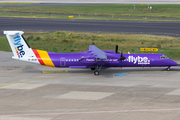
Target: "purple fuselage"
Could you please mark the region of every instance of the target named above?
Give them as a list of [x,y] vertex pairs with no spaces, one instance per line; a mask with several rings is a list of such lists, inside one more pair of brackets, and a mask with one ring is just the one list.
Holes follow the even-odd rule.
[[84,68],[100,66],[105,67],[153,67],[168,66],[168,67],[172,66],[176,66],[177,64],[176,62],[170,59],[164,55],[162,54],[153,54],[155,53],[149,54],[123,54],[123,55],[126,59],[122,61],[120,59],[121,54],[116,54],[114,51],[104,50],[107,56],[107,59],[97,59],[93,57],[91,57],[91,54],[87,51],[86,51],[79,53],[60,53],[46,52],[48,53],[50,58],[56,67],[60,67],[79,68]]

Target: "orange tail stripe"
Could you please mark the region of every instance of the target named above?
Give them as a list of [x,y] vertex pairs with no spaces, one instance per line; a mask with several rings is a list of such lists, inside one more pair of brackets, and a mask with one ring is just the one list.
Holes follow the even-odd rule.
[[56,67],[55,66],[54,64],[49,56],[50,55],[46,52],[48,51],[37,50],[37,52],[38,52],[40,57],[46,66]]
[[36,49],[32,49],[38,60],[41,65],[45,65],[39,54]]

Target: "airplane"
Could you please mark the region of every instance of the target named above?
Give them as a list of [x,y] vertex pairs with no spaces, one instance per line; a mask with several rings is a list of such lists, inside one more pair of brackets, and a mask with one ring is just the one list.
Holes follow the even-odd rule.
[[169,71],[171,66],[177,66],[178,64],[163,54],[149,53],[150,54],[145,53],[137,54],[127,54],[119,53],[118,50],[118,45],[116,45],[115,50],[116,51],[106,50],[102,50],[97,47],[94,45],[89,45],[89,47],[88,51],[84,51],[80,53],[58,53],[40,50],[35,49],[31,49],[27,42],[26,41],[23,36],[24,31],[4,31],[5,36],[6,35],[14,56],[11,57],[14,59],[29,62],[47,66],[54,67],[59,67],[80,68],[89,68],[94,71],[94,75],[99,75],[99,71],[100,71],[102,67],[108,68],[109,67],[164,67],[168,66],[167,67],[166,71]]

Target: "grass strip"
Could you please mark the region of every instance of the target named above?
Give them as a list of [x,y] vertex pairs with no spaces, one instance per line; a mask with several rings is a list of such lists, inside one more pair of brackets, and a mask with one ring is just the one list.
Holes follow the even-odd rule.
[[[44,32],[26,32],[24,33],[31,34],[33,35],[25,35],[25,37],[31,48],[36,49],[44,50],[53,52],[66,53],[73,53],[78,52],[85,51],[88,49],[89,45],[95,45],[101,49],[104,50],[115,50],[115,45],[119,45],[119,51],[123,50],[124,53],[130,52],[131,53],[160,53],[164,54],[173,59],[180,59],[180,38],[178,38],[166,36],[144,35],[140,34],[126,34],[104,33],[83,33],[63,31],[58,31],[54,33]],[[11,51],[10,47],[7,40],[5,36],[0,36],[0,51]],[[140,48],[157,48],[160,50],[157,52],[146,52],[140,51]]]
[[62,15],[56,16],[58,15],[45,15],[29,14],[21,14],[5,13],[0,13],[0,17],[13,17],[28,18],[44,18],[59,19],[81,19],[96,20],[122,20],[137,21],[160,21],[164,22],[162,21],[167,22],[167,21],[171,22],[169,21],[174,22],[180,22],[180,20],[167,20],[157,19],[141,18],[124,18],[108,17],[96,17],[80,16],[73,16],[73,18],[69,18],[69,16]]
[[82,15],[92,15],[111,16],[119,16],[138,17],[145,17],[164,18],[180,18],[180,4],[150,4],[149,7],[152,7],[152,9],[148,9],[148,6],[148,5],[135,4],[136,9],[134,11],[134,5],[132,4],[112,4],[108,5],[84,5],[66,6],[46,6],[28,7],[12,7],[0,8],[0,11],[3,12],[21,12],[38,13],[57,14],[63,14]]
[[1,3],[0,4],[1,5],[24,5],[35,4],[39,4],[37,3],[27,3],[15,2],[3,2]]

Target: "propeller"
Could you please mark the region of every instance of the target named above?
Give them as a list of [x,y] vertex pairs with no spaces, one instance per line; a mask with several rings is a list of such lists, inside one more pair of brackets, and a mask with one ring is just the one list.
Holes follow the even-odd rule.
[[120,60],[121,62],[127,58],[123,56],[123,51],[121,51],[121,53],[118,52],[118,44],[117,46],[116,44],[115,49],[116,54],[121,54],[120,56]]
[[116,54],[120,53],[118,51],[118,44],[117,46],[116,44],[115,49]]
[[122,61],[126,59],[127,58],[123,56],[123,51],[121,51],[120,61]]

